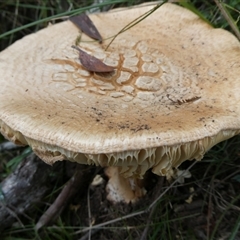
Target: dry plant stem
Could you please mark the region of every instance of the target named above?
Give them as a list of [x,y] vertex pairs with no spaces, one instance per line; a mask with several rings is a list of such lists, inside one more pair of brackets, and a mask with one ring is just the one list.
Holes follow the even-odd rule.
[[18,216],[14,211],[15,210],[11,210],[10,207],[9,208],[5,202],[5,204],[1,202],[0,203],[0,208],[4,209],[5,210],[9,213],[10,217],[14,217],[12,218],[15,219],[22,228],[24,228],[24,225]]
[[[77,240],[89,240],[89,232],[88,232],[79,239]],[[91,236],[92,236],[99,231],[101,230],[99,229],[93,229],[91,232]]]
[[212,179],[210,186],[210,190],[211,194],[209,196],[208,206],[207,221],[207,239],[210,239],[210,233],[211,223],[213,208],[212,210],[213,206],[212,201],[212,197],[213,181],[215,179]]
[[[148,217],[148,218],[145,229],[144,230],[140,239],[141,240],[147,240],[147,235],[149,228],[149,227],[151,223],[152,218],[156,208],[157,204],[151,209],[149,216]],[[158,183],[157,190],[158,188],[157,195],[158,197],[159,195],[162,190],[163,183],[164,179],[162,176],[160,179],[159,177]]]
[[119,35],[122,33],[123,33],[129,29],[133,27],[140,22],[150,15],[165,3],[167,2],[166,0],[161,3],[157,4],[158,5],[154,7],[149,11],[145,13],[128,24],[123,28],[115,35],[107,46],[105,50],[106,52],[107,50],[113,42],[118,36]]
[[229,179],[230,179],[234,176],[240,173],[240,169],[237,169],[236,171],[230,174],[226,177],[225,178],[220,180],[215,186],[215,188],[219,187],[219,185],[225,182]]
[[155,205],[151,210],[151,211],[148,218],[146,226],[144,230],[140,239],[141,240],[147,240],[147,235],[151,221],[157,205]]
[[[216,191],[216,194],[213,194],[215,201],[217,204],[218,208],[224,210],[222,211],[226,211],[227,205],[228,207],[230,203],[224,199],[222,195],[221,196],[220,192]],[[236,205],[232,205],[231,208],[232,209],[236,211],[239,211],[240,213],[240,207],[239,207]],[[220,203],[219,201],[221,201],[221,205]],[[236,194],[235,194],[236,196],[238,195]],[[215,184],[214,187],[216,186]]]
[[96,173],[95,172],[96,167],[83,165],[78,165],[76,168],[75,173],[71,179],[67,182],[61,192],[58,196],[57,198],[47,210],[41,217],[36,225],[35,229],[38,230],[44,226],[55,220],[61,213],[75,194],[85,190],[87,184],[88,186],[91,182]]
[[[88,187],[87,199],[88,207],[88,214],[89,222],[89,226],[92,227],[92,219],[91,213],[90,198],[90,188]],[[89,230],[88,240],[89,239],[90,240],[91,239],[92,229],[92,228]]]
[[232,29],[236,35],[239,40],[240,40],[240,32],[236,25],[233,22],[230,16],[229,15],[229,14],[223,6],[223,3],[222,2],[218,0],[214,0],[216,4],[220,10],[222,14]]
[[[213,196],[216,203],[217,207],[223,211],[226,211],[226,206],[230,204],[230,203],[223,199],[221,195],[218,191],[215,191],[215,194],[210,190],[203,188],[201,185],[197,184],[196,184],[199,188],[208,194]],[[239,207],[235,205],[231,205],[231,209],[238,211],[240,211],[240,207]],[[224,206],[219,203],[219,199],[223,205],[222,201],[223,202],[226,204]],[[218,183],[215,186],[214,184],[214,189],[217,189]]]
[[[125,216],[117,218],[116,219],[105,222],[91,227],[93,229],[98,229],[103,228],[103,227],[113,223],[117,222],[143,214],[150,211],[164,195],[179,181],[177,180],[183,176],[186,171],[188,171],[198,162],[196,161],[195,161],[184,171],[182,173],[178,178],[173,181],[169,187],[164,190],[158,197],[157,199],[152,202],[152,204],[151,204],[144,210],[129,214]],[[85,228],[75,232],[74,235],[88,231],[89,231],[90,228],[88,227]]]

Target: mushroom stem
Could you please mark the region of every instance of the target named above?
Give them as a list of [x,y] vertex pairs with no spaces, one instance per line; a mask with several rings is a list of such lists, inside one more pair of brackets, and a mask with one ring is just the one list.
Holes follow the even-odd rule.
[[146,191],[143,186],[143,180],[132,177],[128,178],[124,178],[120,173],[120,171],[119,167],[109,167],[105,169],[105,173],[108,177],[109,179],[106,188],[108,194],[107,197],[108,200],[115,203],[120,202],[133,203],[140,198],[145,195]]

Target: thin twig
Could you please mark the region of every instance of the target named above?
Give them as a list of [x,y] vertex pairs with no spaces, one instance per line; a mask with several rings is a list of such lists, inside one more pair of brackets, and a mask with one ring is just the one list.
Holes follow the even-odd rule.
[[90,187],[88,187],[87,199],[88,209],[89,226],[90,228],[88,238],[88,240],[91,240],[92,226],[92,218],[91,213],[90,198]]
[[107,50],[112,43],[118,36],[134,26],[139,23],[150,15],[165,3],[169,1],[165,0],[163,2],[158,4],[150,10],[140,16],[136,18],[132,21],[129,23],[124,27],[115,35],[107,46],[105,50],[106,52]]
[[[143,210],[141,211],[129,214],[125,216],[121,217],[108,221],[105,222],[97,225],[92,226],[92,229],[99,229],[103,227],[119,221],[127,219],[133,217],[138,216],[145,213],[145,210]],[[89,231],[89,229],[91,228],[87,227],[85,228],[84,228],[80,230],[75,232],[74,235],[88,231]]]
[[[150,225],[153,215],[157,206],[157,203],[151,210],[150,214],[149,214],[145,229],[144,230],[140,239],[141,240],[145,240],[147,239],[147,235]],[[157,184],[161,186],[158,186],[158,191],[157,195],[161,194],[160,193],[160,191],[162,191],[163,182],[164,178],[162,176],[159,180],[159,183],[161,184]]]
[[8,206],[7,207],[5,203],[2,203],[0,200],[0,207],[4,208],[12,217],[16,219],[21,227],[24,228],[24,225],[16,213],[18,211],[11,210]]
[[239,172],[240,174],[240,169],[238,169],[232,173],[228,175],[223,179],[219,180],[219,182],[215,185],[215,189],[216,188],[221,184],[225,182],[229,179],[238,174]]
[[96,173],[96,169],[94,173],[90,174],[88,170],[92,171],[91,170],[91,168],[95,168],[91,166],[84,166],[80,165],[76,167],[75,173],[71,179],[67,182],[61,192],[52,204],[47,210],[41,217],[36,225],[35,229],[38,230],[49,223],[56,219],[59,216],[70,200],[79,190],[83,189],[85,184],[89,185],[93,178]]
[[145,240],[147,239],[147,235],[149,228],[153,215],[154,211],[155,212],[157,205],[155,205],[151,210],[151,211],[148,218],[145,229],[144,230],[140,239],[141,240]]
[[208,206],[207,215],[207,239],[211,239],[209,238],[210,236],[210,231],[211,225],[212,213],[213,209],[211,208],[213,207],[212,200],[212,194],[213,184],[214,178],[212,178],[210,185],[210,190],[211,194],[209,194]]
[[[79,240],[88,240],[89,238],[89,233],[87,232],[86,234],[82,236]],[[99,229],[93,229],[91,233],[92,236],[99,231],[101,230]]]

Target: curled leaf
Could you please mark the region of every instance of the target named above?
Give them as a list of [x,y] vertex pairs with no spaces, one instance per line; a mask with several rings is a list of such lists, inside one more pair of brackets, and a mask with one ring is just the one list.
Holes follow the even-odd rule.
[[102,72],[102,73],[106,72],[105,73],[114,71],[114,68],[110,66],[107,65],[100,60],[96,58],[95,57],[90,55],[84,51],[79,48],[75,46],[73,46],[71,47],[79,51],[79,59],[84,68],[86,68],[88,71],[100,73]]
[[102,38],[100,34],[95,26],[89,17],[84,13],[81,14],[76,16],[73,16],[68,19],[75,24],[80,30],[90,37],[97,40],[101,43],[102,43]]

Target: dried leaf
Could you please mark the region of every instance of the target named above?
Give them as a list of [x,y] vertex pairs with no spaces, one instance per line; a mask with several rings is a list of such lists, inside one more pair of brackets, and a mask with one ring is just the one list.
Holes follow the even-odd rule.
[[95,26],[89,17],[84,13],[81,14],[77,16],[70,17],[69,20],[74,23],[77,27],[87,35],[92,38],[98,40],[101,44],[102,42],[102,38],[100,34]]
[[110,72],[114,71],[114,68],[105,64],[100,60],[96,58],[95,57],[90,55],[79,48],[75,46],[73,46],[71,47],[79,51],[79,57],[80,61],[84,68],[85,68],[89,71],[101,73],[102,71],[102,73],[106,72]]

